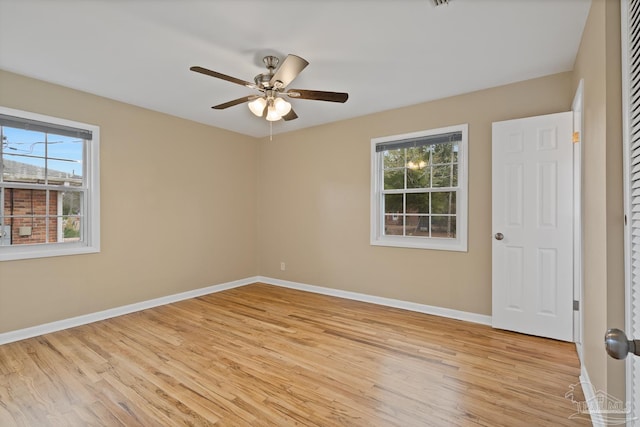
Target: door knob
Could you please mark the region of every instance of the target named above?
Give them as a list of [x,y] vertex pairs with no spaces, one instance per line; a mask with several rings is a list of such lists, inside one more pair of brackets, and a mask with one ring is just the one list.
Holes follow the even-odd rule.
[[501,233],[496,233],[494,237],[495,237],[496,240],[502,240],[504,239],[504,235]]
[[628,340],[624,332],[618,329],[609,329],[605,335],[605,347],[607,352],[612,358],[619,359],[625,359],[628,353],[632,353],[637,356],[640,356],[640,340]]

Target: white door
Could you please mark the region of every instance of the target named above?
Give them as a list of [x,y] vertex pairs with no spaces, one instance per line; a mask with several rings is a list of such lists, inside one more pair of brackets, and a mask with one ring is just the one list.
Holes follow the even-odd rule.
[[492,326],[497,328],[567,341],[573,341],[573,205],[572,112],[541,116],[493,123],[492,164],[492,240]]

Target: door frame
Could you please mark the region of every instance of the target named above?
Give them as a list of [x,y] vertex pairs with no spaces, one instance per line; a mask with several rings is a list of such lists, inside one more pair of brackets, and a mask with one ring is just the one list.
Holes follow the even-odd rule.
[[[572,110],[574,114],[574,126],[573,163],[574,178],[573,182],[574,220],[574,239],[573,254],[574,272],[573,277],[574,301],[578,301],[579,309],[574,314],[574,340],[579,358],[582,364],[583,359],[582,340],[582,334],[584,322],[584,308],[582,295],[584,294],[583,271],[583,233],[582,220],[583,216],[582,195],[582,172],[583,168],[582,153],[584,121],[584,80],[581,78],[572,103]],[[575,137],[577,133],[577,140]]]

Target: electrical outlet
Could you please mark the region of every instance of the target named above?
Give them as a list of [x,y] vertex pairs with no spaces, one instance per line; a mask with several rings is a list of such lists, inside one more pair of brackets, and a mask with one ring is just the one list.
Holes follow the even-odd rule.
[[286,266],[285,262],[281,262],[280,265],[280,269],[281,271],[285,271],[286,270]]

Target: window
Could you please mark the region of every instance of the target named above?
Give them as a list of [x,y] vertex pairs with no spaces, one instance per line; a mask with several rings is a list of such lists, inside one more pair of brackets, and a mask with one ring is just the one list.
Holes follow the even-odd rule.
[[460,251],[467,251],[467,140],[468,126],[464,124],[450,127],[408,134],[372,139],[371,144],[372,175],[371,180],[371,244],[376,245]]
[[0,212],[0,260],[8,260],[99,252],[99,127],[12,109],[0,107],[0,153],[2,161],[0,165],[0,204],[3,208]]

